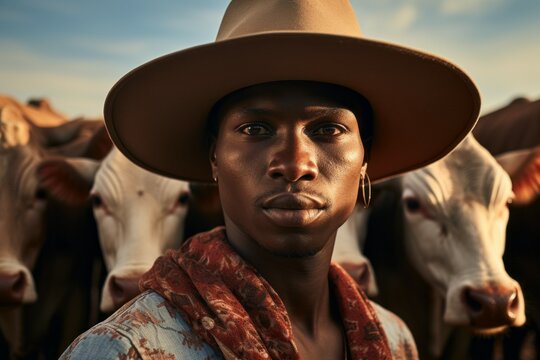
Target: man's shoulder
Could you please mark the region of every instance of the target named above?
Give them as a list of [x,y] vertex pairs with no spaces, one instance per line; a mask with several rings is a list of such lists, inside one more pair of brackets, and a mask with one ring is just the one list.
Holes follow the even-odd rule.
[[418,355],[414,339],[410,331],[402,319],[393,313],[372,301],[369,301],[373,307],[382,326],[388,340],[394,359],[402,359],[406,360],[413,359],[418,359]]
[[220,355],[218,355],[192,330],[190,325],[185,321],[178,310],[156,292],[146,291],[122,307],[107,319],[93,327],[76,339],[61,357],[61,359],[110,358],[141,359],[158,357],[164,359],[221,359]]
[[117,329],[121,332],[127,334],[138,334],[147,330],[164,331],[174,330],[178,332],[191,331],[191,327],[187,323],[176,308],[165,299],[157,293],[152,291],[146,291],[124,305],[102,323]]

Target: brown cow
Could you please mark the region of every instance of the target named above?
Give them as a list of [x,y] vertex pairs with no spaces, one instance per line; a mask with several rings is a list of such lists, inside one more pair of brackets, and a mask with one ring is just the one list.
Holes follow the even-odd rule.
[[516,150],[530,149],[540,144],[540,100],[533,101],[523,98],[517,98],[507,106],[481,117],[473,131],[475,138],[494,156]]
[[[67,206],[54,201],[44,189],[42,180],[35,171],[43,161],[51,156],[64,157],[72,153],[78,155],[88,153],[97,156],[102,143],[89,138],[88,133],[104,127],[101,122],[71,121],[56,127],[40,128],[29,122],[17,107],[6,106],[0,109],[0,227],[2,235],[0,239],[0,302],[3,306],[0,315],[0,329],[12,358],[42,355],[54,358],[79,333],[91,324],[91,283],[97,278],[95,269],[99,270],[101,258],[97,241],[97,236],[89,204],[82,206]],[[7,348],[0,350],[0,357],[7,356]],[[70,312],[75,306],[78,311]],[[79,140],[85,138],[85,143]]]
[[29,123],[41,127],[51,127],[60,125],[65,123],[69,120],[66,116],[54,109],[46,99],[33,99],[28,102],[28,104],[21,104],[20,102],[9,96],[0,94],[0,107],[9,106],[18,110],[23,118]]

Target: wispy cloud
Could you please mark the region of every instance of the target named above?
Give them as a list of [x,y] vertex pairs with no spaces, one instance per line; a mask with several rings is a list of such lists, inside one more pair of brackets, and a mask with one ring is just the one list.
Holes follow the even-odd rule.
[[0,61],[3,65],[0,69],[0,92],[7,92],[23,101],[30,97],[38,97],[45,96],[51,99],[54,106],[63,112],[71,116],[85,115],[93,117],[101,115],[104,98],[115,80],[122,71],[114,64],[104,62],[86,61],[47,56],[15,43],[0,39]]
[[13,9],[6,8],[2,8],[0,12],[0,21],[1,23],[10,24],[16,24],[18,25],[26,23],[29,21],[27,14],[26,14],[21,11]]
[[[31,98],[36,98],[44,97],[50,99],[54,107],[71,117],[84,116],[91,118],[101,117],[104,100],[108,90],[113,84],[107,79],[98,79],[83,75],[61,73],[59,72],[34,70],[32,71],[13,71],[7,72],[0,69],[0,78],[3,83],[9,84],[9,95],[15,96],[21,101],[25,101]],[[0,88],[2,92],[6,91]]]
[[410,27],[418,17],[418,10],[416,6],[410,3],[402,5],[393,15],[391,22],[392,26],[399,30],[404,30]]
[[74,37],[68,38],[67,42],[70,46],[90,52],[103,55],[119,55],[126,56],[139,55],[149,50],[152,42],[148,40],[138,39],[110,39],[96,38],[82,37]]
[[21,0],[21,4],[25,7],[32,9],[32,10],[43,11],[47,13],[53,13],[63,15],[73,15],[81,13],[81,3],[76,1],[62,0],[49,0],[45,1],[39,0]]
[[[363,17],[363,29],[368,36],[387,41],[395,42],[423,50],[446,58],[462,67],[476,82],[481,92],[483,101],[482,111],[487,112],[504,105],[517,96],[526,96],[532,98],[540,97],[540,49],[540,44],[533,35],[540,33],[540,22],[525,20],[516,24],[516,16],[524,16],[519,12],[524,5],[510,7],[513,14],[506,14],[504,7],[511,1],[515,5],[516,0],[493,0],[488,3],[484,0],[474,0],[468,5],[460,0],[450,0],[458,3],[451,9],[447,7],[447,11],[461,11],[473,16],[452,16],[441,14],[441,3],[429,4],[424,0],[416,0],[411,3],[417,7],[418,11],[404,10],[400,7],[396,8],[387,1],[371,0],[369,12],[359,12]],[[506,26],[506,31],[490,31],[491,27]],[[480,23],[477,18],[480,13],[485,19]],[[394,20],[401,17],[406,20],[401,22]],[[398,29],[397,24],[403,24],[403,29]],[[499,19],[492,22],[488,19]],[[416,16],[407,15],[408,12]],[[406,15],[395,16],[401,13]]]
[[[0,92],[7,92],[23,100],[30,96],[47,96],[58,109],[72,116],[80,114],[92,116],[101,114],[104,99],[110,87],[120,76],[143,62],[172,51],[213,40],[228,2],[223,0],[191,1],[161,1],[156,5],[134,0],[129,19],[125,14],[125,7],[114,1],[75,2],[67,0],[30,0],[0,1]],[[534,0],[352,0],[367,36],[407,45],[445,56],[464,67],[477,82],[483,94],[485,108],[490,109],[502,105],[515,96],[522,94],[533,97],[540,96],[540,44],[534,37],[540,30],[535,12],[540,8]],[[110,11],[102,17],[104,7]]]
[[464,48],[459,56],[463,65],[469,70],[478,83],[484,99],[484,112],[500,107],[516,96],[525,96],[533,98],[540,98],[540,66],[540,43],[530,41],[529,39],[517,36],[510,41],[506,39],[500,39],[475,49],[475,53],[470,49]]
[[[188,9],[189,13],[187,16],[182,16],[181,20],[176,17],[165,19],[161,19],[160,24],[164,29],[182,33],[191,33],[196,32],[200,34],[202,33],[206,33],[213,39],[216,34],[224,12],[225,6],[222,8],[198,8]],[[201,29],[207,29],[202,31]]]
[[457,15],[462,14],[475,13],[483,11],[490,11],[496,8],[504,3],[504,0],[444,0],[441,5],[441,9],[442,13],[446,14]]

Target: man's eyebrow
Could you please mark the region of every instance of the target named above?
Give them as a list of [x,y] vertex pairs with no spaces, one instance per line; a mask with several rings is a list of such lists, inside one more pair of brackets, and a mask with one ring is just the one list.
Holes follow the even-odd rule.
[[345,112],[350,112],[350,110],[340,107],[323,107],[321,108],[311,109],[306,111],[307,114],[312,117],[323,117],[336,115],[339,116],[343,114]]
[[256,108],[250,107],[252,108],[243,108],[242,107],[241,112],[246,115],[265,116],[275,116],[280,114],[279,112],[272,109],[266,108]]
[[[311,118],[319,118],[329,116],[337,116],[341,115],[346,111],[351,111],[345,108],[337,107],[316,107],[309,109],[309,108],[304,111],[304,116]],[[279,116],[282,112],[269,108],[259,108],[252,107],[241,109],[241,112],[246,115],[263,116]]]

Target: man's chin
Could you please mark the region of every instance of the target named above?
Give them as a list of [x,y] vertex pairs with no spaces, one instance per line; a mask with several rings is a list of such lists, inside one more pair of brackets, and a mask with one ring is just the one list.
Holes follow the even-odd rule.
[[[329,239],[312,227],[301,227],[295,228],[282,229],[268,236],[264,239],[255,240],[258,246],[274,256],[279,258],[300,259],[310,258],[315,256],[321,252],[329,243]],[[267,234],[271,233],[273,229],[270,229]]]
[[273,255],[277,257],[299,259],[312,257],[318,254],[322,249],[322,247],[318,248],[304,248],[298,249],[265,249]]

